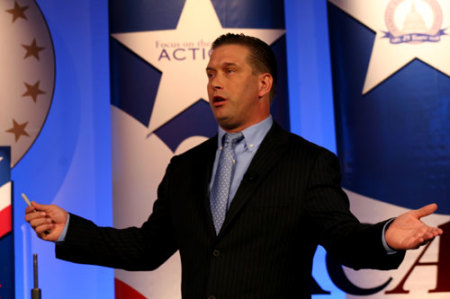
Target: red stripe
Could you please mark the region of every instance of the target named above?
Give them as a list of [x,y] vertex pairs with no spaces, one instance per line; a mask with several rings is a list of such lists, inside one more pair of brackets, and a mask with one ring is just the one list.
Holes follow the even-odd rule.
[[9,206],[0,211],[0,238],[4,236],[5,234],[9,233],[12,229],[11,207],[11,205],[10,204]]
[[115,298],[118,299],[145,299],[147,298],[127,284],[116,278],[115,279]]

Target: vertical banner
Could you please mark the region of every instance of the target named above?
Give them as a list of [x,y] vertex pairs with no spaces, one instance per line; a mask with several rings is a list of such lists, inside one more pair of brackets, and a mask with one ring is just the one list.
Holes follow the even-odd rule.
[[14,298],[14,242],[12,228],[12,187],[10,171],[10,147],[0,146],[0,298]]
[[343,173],[343,185],[347,190],[350,197],[352,211],[364,222],[373,222],[392,217],[435,201],[439,206],[438,213],[424,219],[428,224],[441,227],[446,233],[425,246],[407,253],[404,261],[397,271],[354,271],[346,269],[341,278],[333,281],[352,298],[364,295],[364,298],[450,298],[450,147],[450,38],[448,30],[450,26],[450,0],[329,0],[328,11],[334,93],[338,152]]
[[[115,227],[139,226],[145,221],[151,212],[157,189],[171,156],[181,153],[214,135],[218,128],[209,107],[206,88],[207,80],[205,69],[209,59],[211,43],[220,35],[228,32],[239,33],[255,36],[272,45],[279,63],[279,82],[273,108],[274,118],[285,127],[289,128],[284,28],[284,10],[282,1],[260,0],[229,0],[225,1],[197,0],[124,1],[110,0],[110,23],[111,108],[112,128],[112,148],[114,223]],[[115,270],[116,298],[180,298],[181,274],[178,252],[154,272],[131,272]]]

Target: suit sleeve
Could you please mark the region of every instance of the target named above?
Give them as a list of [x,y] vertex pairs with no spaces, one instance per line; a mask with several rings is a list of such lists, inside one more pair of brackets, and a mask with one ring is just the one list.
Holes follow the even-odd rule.
[[382,232],[385,221],[375,224],[363,224],[350,212],[348,198],[340,186],[341,178],[338,160],[335,155],[323,149],[317,157],[312,170],[308,186],[306,207],[309,220],[313,225],[313,234],[319,244],[323,245],[334,260],[342,264],[355,269],[365,268],[380,269],[384,270],[397,268],[403,259],[404,251],[388,255],[382,243]]
[[71,214],[69,225],[65,241],[55,247],[57,258],[83,264],[92,264],[128,270],[154,270],[167,260],[177,249],[177,245],[174,236],[170,214],[167,193],[170,178],[170,164],[158,189],[158,198],[153,205],[153,212],[148,219],[140,228],[134,227],[119,229],[108,227],[99,227],[90,221],[75,215]]

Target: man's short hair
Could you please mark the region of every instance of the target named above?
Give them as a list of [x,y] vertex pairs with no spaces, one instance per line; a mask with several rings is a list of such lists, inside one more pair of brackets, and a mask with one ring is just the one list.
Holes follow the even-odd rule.
[[254,72],[261,73],[268,73],[272,75],[273,79],[273,83],[272,87],[270,91],[270,99],[272,100],[275,96],[277,80],[277,64],[275,56],[270,46],[263,41],[255,37],[247,36],[243,34],[238,34],[228,33],[218,37],[212,44],[212,50],[224,45],[240,45],[244,46],[249,49],[250,54],[249,57],[249,63],[252,67]]

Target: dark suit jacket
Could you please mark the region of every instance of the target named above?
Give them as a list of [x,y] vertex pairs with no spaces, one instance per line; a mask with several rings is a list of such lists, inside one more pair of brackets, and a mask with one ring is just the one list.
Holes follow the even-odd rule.
[[180,251],[182,266],[182,298],[205,298],[211,295],[221,298],[237,299],[242,298],[310,298],[310,291],[312,260],[317,244],[322,244],[337,261],[354,268],[388,269],[398,267],[405,253],[387,255],[381,241],[383,222],[373,225],[362,224],[350,213],[348,200],[340,185],[340,173],[337,159],[332,153],[280,128],[275,123],[259,148],[245,175],[233,200],[220,233],[216,237],[210,211],[208,190],[217,144],[217,136],[181,155],[173,158],[158,189],[158,198],[155,203],[152,215],[140,228],[133,227],[126,229],[100,228],[88,220],[72,215],[64,244],[55,246],[57,257],[75,262],[101,265],[130,270],[153,270],[165,262],[176,250]]

